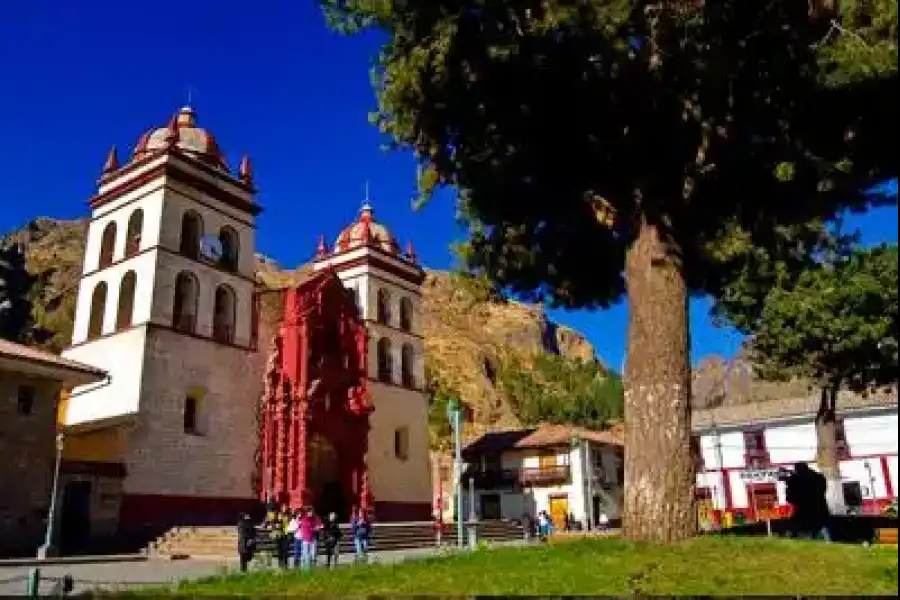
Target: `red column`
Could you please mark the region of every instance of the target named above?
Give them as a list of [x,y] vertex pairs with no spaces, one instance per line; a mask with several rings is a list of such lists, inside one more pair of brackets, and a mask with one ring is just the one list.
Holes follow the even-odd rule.
[[885,482],[886,492],[887,498],[892,499],[895,497],[896,491],[894,488],[891,478],[890,470],[888,462],[888,457],[882,456],[880,460],[883,475]]

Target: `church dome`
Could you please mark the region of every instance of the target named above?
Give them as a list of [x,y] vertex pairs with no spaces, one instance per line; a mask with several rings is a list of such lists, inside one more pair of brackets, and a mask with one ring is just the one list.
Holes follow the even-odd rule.
[[367,201],[361,208],[359,218],[342,231],[335,242],[334,251],[339,252],[363,246],[375,246],[386,252],[400,255],[400,246],[394,237],[385,226],[375,220],[372,207]]
[[191,107],[185,106],[173,117],[167,126],[155,128],[142,135],[134,150],[133,159],[137,160],[145,156],[174,146],[186,155],[216,168],[229,172],[226,161],[212,133],[207,130],[197,126],[195,112]]

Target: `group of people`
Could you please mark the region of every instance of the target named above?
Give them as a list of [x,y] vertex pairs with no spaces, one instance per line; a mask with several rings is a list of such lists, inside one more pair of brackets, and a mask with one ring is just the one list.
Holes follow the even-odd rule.
[[[536,534],[538,538],[542,541],[546,540],[548,536],[555,532],[556,527],[550,514],[545,509],[538,512],[536,524],[530,513],[523,514],[522,523],[526,540],[531,538]],[[607,531],[609,527],[609,518],[605,513],[601,513],[597,516],[593,529],[600,531]],[[581,524],[570,514],[565,517],[563,527],[563,531],[581,530]]]
[[[285,505],[279,510],[269,502],[263,527],[268,530],[274,540],[279,566],[285,568],[290,567],[292,558],[294,567],[307,569],[317,565],[320,543],[324,550],[326,567],[337,565],[340,552],[339,547],[343,534],[335,512],[330,513],[324,522],[311,506],[293,512]],[[372,527],[370,517],[362,510],[355,510],[350,521],[350,533],[352,537],[356,562],[366,562],[368,555]],[[241,517],[238,527],[238,551],[241,572],[245,572],[257,549],[257,531],[250,516],[245,514]]]

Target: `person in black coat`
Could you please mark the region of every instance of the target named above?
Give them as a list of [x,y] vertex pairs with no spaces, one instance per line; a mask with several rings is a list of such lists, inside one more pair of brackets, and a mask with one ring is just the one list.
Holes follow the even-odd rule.
[[242,514],[237,526],[238,540],[238,552],[241,572],[246,572],[250,561],[252,560],[256,543],[256,532],[250,516],[246,514]]
[[829,539],[827,524],[830,515],[826,498],[826,480],[822,474],[812,470],[806,463],[797,463],[792,474],[787,478],[786,485],[787,500],[793,506],[792,521],[792,529],[795,537],[812,538],[821,532],[825,540]]
[[326,566],[329,567],[337,565],[339,554],[339,544],[342,534],[338,523],[336,513],[330,513],[327,521],[324,525],[321,533],[325,549],[326,559]]

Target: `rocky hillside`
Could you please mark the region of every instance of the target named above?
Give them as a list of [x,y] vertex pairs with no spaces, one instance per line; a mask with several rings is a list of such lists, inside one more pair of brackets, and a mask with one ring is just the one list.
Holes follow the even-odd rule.
[[[426,349],[426,369],[431,387],[454,392],[466,406],[472,433],[488,429],[513,427],[521,424],[514,399],[499,379],[512,369],[531,371],[537,358],[552,355],[556,361],[591,362],[598,377],[605,377],[607,371],[595,358],[592,346],[578,332],[549,322],[541,308],[489,297],[473,280],[455,274],[434,271],[429,273],[424,287],[423,318]],[[41,218],[4,237],[0,244],[18,243],[24,248],[29,271],[38,278],[32,293],[35,326],[53,333],[44,345],[57,352],[69,343],[74,311],[75,294],[82,264],[86,226],[85,220],[63,221]],[[267,257],[257,256],[259,282],[266,286],[283,287],[308,267],[286,270]],[[537,372],[532,378],[541,385],[556,386],[551,376]]]
[[799,380],[788,382],[772,382],[760,380],[755,374],[752,361],[748,358],[745,352],[741,352],[729,361],[717,355],[710,355],[701,360],[694,371],[692,381],[692,405],[696,408],[711,408],[790,398],[804,397],[808,395],[810,387],[809,382]]

